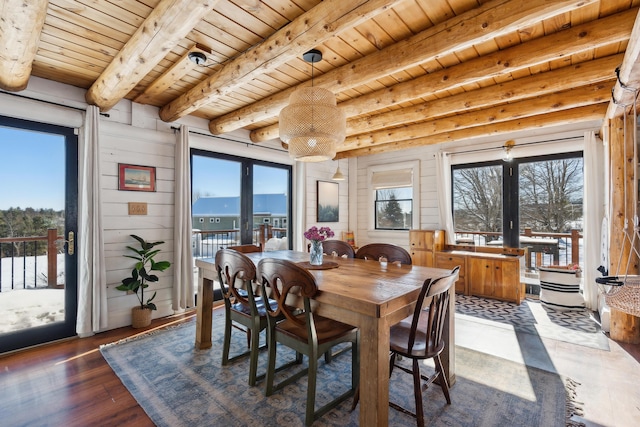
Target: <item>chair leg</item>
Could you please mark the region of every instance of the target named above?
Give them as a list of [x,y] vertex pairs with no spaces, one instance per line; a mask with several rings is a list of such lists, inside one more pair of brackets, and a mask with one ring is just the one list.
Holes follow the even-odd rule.
[[276,346],[277,344],[275,340],[272,336],[276,332],[271,331],[267,334],[268,342],[268,357],[267,370],[265,376],[265,396],[269,396],[273,394],[273,386],[275,374],[276,356]]
[[389,377],[391,377],[393,370],[394,369],[397,355],[394,351],[393,353],[392,351],[389,364]]
[[317,377],[317,373],[318,361],[316,355],[310,355],[309,358],[307,393],[307,401],[306,408],[305,425],[309,426],[314,423],[315,405],[316,383]]
[[230,346],[232,321],[227,313],[227,316],[225,320],[225,324],[223,344],[222,361],[222,365],[227,365],[229,362],[229,356]]
[[419,359],[413,359],[413,369],[414,391],[417,425],[419,427],[424,427],[424,420],[423,407],[421,387],[421,377],[419,363]]
[[359,377],[360,371],[359,362],[360,358],[359,349],[359,335],[358,335],[355,342],[352,343],[352,389],[359,390]]
[[[247,332],[247,336],[251,338],[249,345],[250,351],[250,358],[249,381],[249,386],[255,386],[256,382],[258,361],[259,351],[259,333],[251,334],[252,330],[248,328]],[[254,323],[253,328],[255,331],[259,330],[259,321]]]
[[352,405],[350,411],[356,410],[355,409],[359,402],[359,395],[360,389],[359,385],[358,385],[355,390]]
[[440,355],[437,355],[435,358],[436,369],[439,374],[440,380],[440,385],[445,396],[447,403],[451,405],[451,400],[449,390],[448,380],[446,377],[441,360]]

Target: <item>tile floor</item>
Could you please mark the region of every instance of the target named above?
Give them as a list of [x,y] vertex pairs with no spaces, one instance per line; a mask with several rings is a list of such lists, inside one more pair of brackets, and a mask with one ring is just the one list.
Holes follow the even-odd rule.
[[544,337],[534,333],[518,331],[514,328],[494,321],[456,313],[456,345],[480,351],[531,366],[557,373],[571,378],[581,384],[577,390],[577,401],[582,402],[584,413],[582,417],[574,417],[574,420],[583,422],[587,426],[626,427],[640,427],[640,345],[621,344],[607,338],[609,350],[605,350]]

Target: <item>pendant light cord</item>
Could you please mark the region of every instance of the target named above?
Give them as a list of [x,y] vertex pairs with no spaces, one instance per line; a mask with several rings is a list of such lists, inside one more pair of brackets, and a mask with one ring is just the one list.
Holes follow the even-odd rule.
[[311,115],[311,129],[309,129],[313,132],[315,131],[314,120],[314,110],[315,100],[313,88],[314,88],[314,61],[311,61],[312,69],[312,75],[311,82],[312,82],[311,86],[312,90]]

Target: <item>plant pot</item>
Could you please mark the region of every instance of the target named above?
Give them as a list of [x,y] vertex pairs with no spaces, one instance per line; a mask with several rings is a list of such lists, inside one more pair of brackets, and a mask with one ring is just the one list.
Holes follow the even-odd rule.
[[152,310],[148,308],[142,308],[138,306],[132,308],[132,328],[141,328],[149,326],[151,324],[152,316]]

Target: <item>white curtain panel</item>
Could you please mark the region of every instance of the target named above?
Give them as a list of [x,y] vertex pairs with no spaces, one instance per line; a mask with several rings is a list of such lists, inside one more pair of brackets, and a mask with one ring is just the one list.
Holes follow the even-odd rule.
[[455,244],[455,236],[451,204],[452,196],[451,169],[451,165],[449,157],[447,153],[441,151],[435,154],[436,166],[436,183],[438,199],[440,225],[445,231],[446,239],[448,244]]
[[172,297],[172,309],[176,312],[181,312],[187,308],[195,306],[194,289],[194,262],[191,245],[192,229],[191,204],[190,163],[189,131],[187,126],[182,125],[177,135],[175,154],[175,179],[174,248],[175,260],[173,265],[174,281]]
[[107,327],[107,321],[106,272],[104,262],[104,249],[102,219],[102,210],[100,197],[101,191],[100,178],[99,109],[95,106],[88,106],[86,112],[83,126],[80,131],[79,152],[79,196],[78,209],[79,213],[78,236],[78,307],[76,331],[80,337],[91,335]]
[[598,290],[595,279],[601,275],[597,270],[601,262],[601,250],[602,222],[605,214],[604,187],[604,149],[603,142],[592,132],[585,132],[584,143],[584,236],[583,240],[584,254],[584,265],[583,284],[585,303],[588,309],[598,310]]

